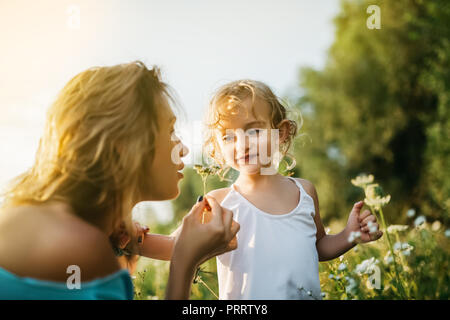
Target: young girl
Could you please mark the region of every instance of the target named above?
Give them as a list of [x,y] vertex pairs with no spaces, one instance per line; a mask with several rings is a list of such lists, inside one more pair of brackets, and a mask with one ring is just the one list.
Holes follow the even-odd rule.
[[305,179],[286,177],[277,173],[278,164],[283,156],[287,154],[290,145],[297,131],[296,122],[286,118],[286,109],[268,86],[258,81],[242,80],[229,83],[220,88],[212,99],[206,118],[207,134],[205,144],[208,155],[224,168],[230,166],[239,172],[239,177],[230,187],[212,191],[208,194],[213,197],[224,207],[232,211],[235,220],[239,223],[241,228],[237,235],[238,249],[217,256],[217,266],[220,299],[321,299],[321,293],[318,270],[318,262],[334,259],[352,248],[356,243],[348,241],[351,232],[360,232],[362,237],[358,240],[363,243],[379,239],[382,235],[375,218],[368,210],[360,213],[364,201],[355,203],[350,213],[347,225],[343,231],[335,235],[327,235],[320,219],[318,197],[313,184]]

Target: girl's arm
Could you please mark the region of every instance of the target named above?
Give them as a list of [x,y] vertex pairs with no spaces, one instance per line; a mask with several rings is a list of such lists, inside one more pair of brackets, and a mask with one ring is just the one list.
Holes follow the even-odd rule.
[[144,235],[144,240],[142,245],[140,249],[140,255],[146,257],[154,259],[163,260],[167,261],[171,259],[172,255],[175,237],[166,235],[156,234],[152,234],[148,233]]
[[[334,259],[340,256],[352,248],[356,245],[355,241],[350,243],[348,240],[350,233],[358,231],[361,233],[360,242],[364,243],[376,240],[382,236],[382,232],[378,230],[378,225],[376,222],[376,217],[367,210],[360,214],[361,209],[364,203],[362,201],[355,203],[350,214],[347,225],[340,233],[333,235],[326,235],[320,216],[319,209],[319,203],[317,193],[313,184],[306,180],[302,179],[302,184],[307,192],[314,199],[315,213],[314,220],[316,225],[317,233],[316,246],[320,262]],[[373,224],[373,228],[376,228],[377,231],[370,233],[367,225],[370,220]]]

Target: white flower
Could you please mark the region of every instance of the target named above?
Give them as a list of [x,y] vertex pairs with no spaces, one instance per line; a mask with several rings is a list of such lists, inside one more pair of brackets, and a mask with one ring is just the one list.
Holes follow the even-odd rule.
[[384,258],[385,263],[387,264],[391,264],[393,262],[393,258],[389,251],[387,255]]
[[355,186],[364,188],[365,186],[366,185],[372,183],[374,179],[374,177],[373,175],[369,175],[361,174],[362,175],[358,175],[355,179],[351,179],[351,183]]
[[398,232],[404,231],[408,229],[408,226],[406,225],[390,225],[387,229],[387,230],[389,233]]
[[415,226],[418,227],[426,222],[426,218],[422,215],[418,217],[417,217],[414,222]]
[[363,261],[355,267],[355,272],[360,275],[365,274],[372,274],[376,265],[379,263],[379,260],[373,257],[371,258]]
[[378,229],[378,227],[371,221],[369,221],[367,225],[369,228],[369,233],[373,233],[377,231]]
[[376,209],[380,209],[380,208],[388,203],[389,203],[391,196],[389,195],[385,196],[387,197],[383,197],[377,196],[373,198],[368,198],[366,197],[364,201],[367,205],[375,208]]
[[401,250],[402,243],[400,242],[396,242],[393,247],[394,250],[397,251]]
[[407,217],[411,218],[414,217],[416,212],[414,208],[413,210],[412,208],[408,210],[407,213]]
[[355,290],[357,286],[357,285],[356,281],[352,278],[348,277],[346,277],[346,279],[348,282],[348,284],[345,289],[347,293],[355,294]]
[[348,242],[350,243],[354,243],[353,242],[361,237],[361,232],[359,231],[354,232],[352,231],[349,236],[348,238]]
[[440,221],[437,220],[433,222],[432,227],[431,227],[433,231],[438,231],[440,229],[441,225]]
[[450,229],[447,229],[444,234],[445,234],[446,237],[450,237]]
[[335,278],[336,280],[340,280],[341,278],[341,276],[340,275],[336,275]]
[[345,270],[347,267],[348,266],[344,263],[342,263],[338,266],[338,270],[341,271]]
[[328,277],[329,279],[333,279],[334,277],[333,273],[332,275],[331,273]]
[[307,293],[309,296],[313,296],[312,295],[311,291],[307,291]]
[[322,292],[321,295],[323,298],[326,297],[326,293],[324,292]]

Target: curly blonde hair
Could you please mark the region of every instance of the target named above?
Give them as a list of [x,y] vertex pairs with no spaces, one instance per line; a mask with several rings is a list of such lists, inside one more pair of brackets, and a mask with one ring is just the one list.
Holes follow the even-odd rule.
[[[293,140],[297,134],[299,128],[296,121],[288,118],[288,110],[284,105],[280,98],[275,95],[269,86],[259,81],[244,79],[228,83],[220,87],[213,96],[209,104],[204,122],[206,128],[203,146],[206,155],[212,159],[223,168],[226,166],[224,158],[222,154],[214,131],[219,125],[220,121],[228,118],[239,113],[239,110],[242,106],[241,102],[247,98],[251,97],[253,105],[257,97],[267,102],[270,107],[271,113],[269,121],[272,128],[278,128],[281,122],[285,120],[289,120],[289,129],[288,136],[280,146],[280,151],[283,156],[287,155],[292,158],[295,166],[295,158],[288,153]],[[249,111],[245,109],[246,114]],[[254,112],[254,107],[251,111]]]
[[149,187],[148,173],[154,154],[154,139],[159,128],[157,117],[162,98],[172,100],[169,86],[161,81],[159,68],[155,67],[148,69],[140,60],[135,62],[106,67],[94,67],[78,74],[65,85],[48,111],[43,135],[40,141],[34,164],[29,170],[16,178],[6,190],[3,207],[12,207],[27,204],[41,204],[51,201],[62,201],[70,204],[78,216],[92,223],[111,223],[110,228],[117,229],[120,223],[125,223],[127,231],[132,231],[131,214],[133,205],[142,200],[143,190]]

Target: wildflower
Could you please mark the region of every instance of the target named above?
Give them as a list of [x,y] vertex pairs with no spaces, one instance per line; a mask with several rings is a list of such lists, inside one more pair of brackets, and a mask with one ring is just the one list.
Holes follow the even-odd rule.
[[416,212],[414,208],[413,210],[412,208],[408,210],[407,213],[407,217],[411,218],[414,217]]
[[358,187],[365,188],[365,186],[373,182],[374,178],[374,176],[372,175],[368,175],[363,174],[359,175],[354,179],[351,180],[351,183],[356,186]]
[[342,254],[340,257],[339,255],[339,260],[342,261],[344,257]]
[[400,242],[396,242],[393,247],[395,251],[400,251],[403,255],[408,256],[410,255],[410,252],[415,248],[409,244],[405,242],[404,243]]
[[331,273],[328,277],[329,279],[333,279],[334,277],[333,273],[332,275]]
[[338,270],[341,271],[345,270],[347,267],[348,266],[344,263],[342,263],[338,266]]
[[387,230],[389,233],[398,232],[404,231],[408,229],[408,226],[406,225],[390,225],[387,229]]
[[348,284],[345,288],[346,292],[351,294],[355,294],[356,292],[357,284],[355,280],[354,279],[350,277],[346,277]]
[[418,217],[417,217],[414,222],[415,226],[418,227],[425,223],[426,222],[426,218],[422,215]]
[[321,295],[322,298],[325,298],[326,297],[326,293],[324,292],[322,292]]
[[378,229],[378,227],[371,221],[369,221],[367,225],[369,228],[369,233],[373,233],[377,231]]
[[388,251],[388,252],[384,258],[384,262],[387,264],[389,264],[393,263],[393,258],[390,251]]
[[312,296],[312,292],[311,291],[307,291],[307,294],[310,296]]
[[444,234],[445,234],[445,235],[448,239],[450,236],[450,229],[447,229]]
[[341,276],[340,275],[336,275],[335,278],[335,280],[340,280],[341,278]]
[[348,238],[348,242],[350,243],[354,243],[353,242],[361,237],[361,232],[359,231],[354,232],[352,231],[349,236]]
[[441,225],[440,221],[437,220],[433,222],[432,227],[431,227],[433,231],[438,231],[440,229]]
[[379,263],[379,260],[373,257],[371,258],[363,261],[355,267],[355,272],[360,275],[365,274],[372,274],[376,265]]
[[390,195],[384,196],[384,194],[382,188],[377,184],[370,184],[365,187],[365,193],[366,197],[364,201],[367,205],[373,207],[378,210],[383,206],[390,202]]

